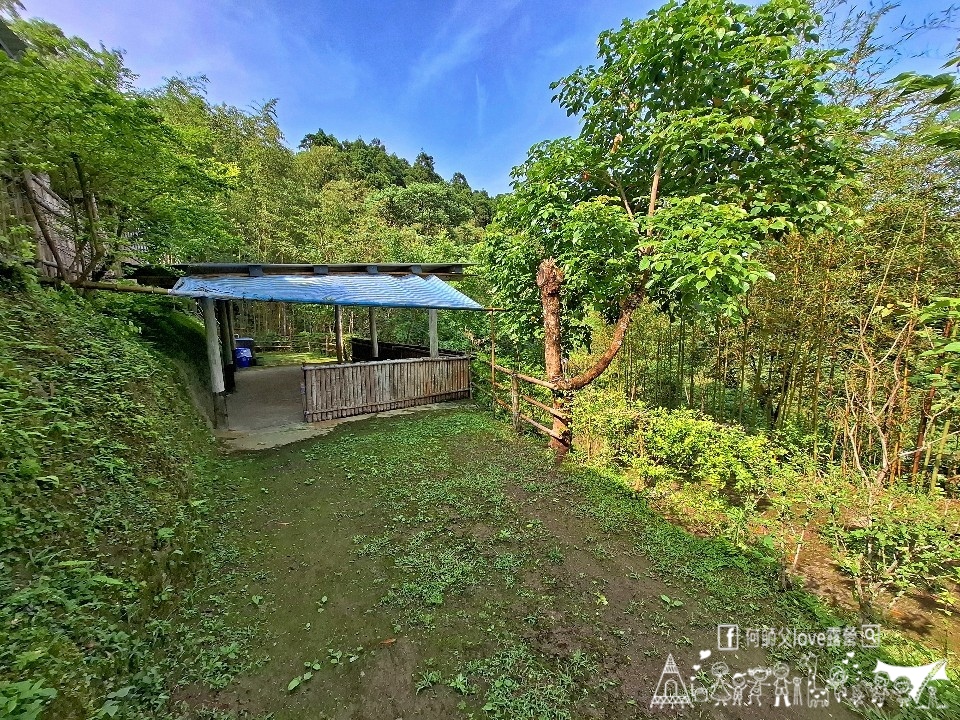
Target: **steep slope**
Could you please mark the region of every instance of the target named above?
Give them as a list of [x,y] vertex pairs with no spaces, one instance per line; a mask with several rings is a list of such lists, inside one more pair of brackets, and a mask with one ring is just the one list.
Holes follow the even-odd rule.
[[202,418],[189,399],[185,377],[202,348],[202,331],[172,300],[110,297],[82,298],[71,292],[41,289],[30,279],[9,282],[0,293],[0,639],[0,715],[26,719],[42,708],[43,717],[166,717],[170,690],[179,680],[225,683],[228,665],[239,647],[215,620],[196,614],[189,601],[203,589],[226,551],[209,554],[216,529],[210,524],[229,500],[229,490],[219,479],[213,443]]

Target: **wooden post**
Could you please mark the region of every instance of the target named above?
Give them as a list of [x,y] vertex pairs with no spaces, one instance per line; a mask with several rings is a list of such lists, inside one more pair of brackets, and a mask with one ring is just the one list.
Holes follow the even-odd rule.
[[236,343],[235,322],[233,301],[227,300],[225,303],[227,326],[229,342],[229,351],[231,355],[231,358],[235,358]]
[[215,301],[217,310],[219,335],[221,345],[222,361],[226,368],[233,364],[233,356],[231,350],[231,339],[229,331],[229,322],[227,318],[228,309],[228,305],[227,301],[219,300]]
[[496,360],[495,362],[496,350],[495,346],[496,340],[496,330],[495,313],[492,309],[490,312],[490,334],[491,344],[490,353],[491,373],[490,377],[491,383],[491,409],[496,411]]
[[334,322],[335,340],[337,359],[337,363],[343,363],[345,355],[344,349],[343,336],[342,310],[340,305],[334,305]]
[[438,324],[437,309],[432,308],[428,310],[429,326],[429,339],[430,357],[435,358],[439,357],[438,337]]
[[520,428],[519,391],[518,380],[516,374],[511,374],[511,386],[510,390],[511,394],[511,402],[512,422],[514,431],[518,432]]
[[220,427],[225,426],[227,420],[224,379],[221,353],[216,319],[215,300],[209,297],[203,297],[202,303],[206,337],[207,351],[214,405],[214,427]]
[[231,348],[232,344],[227,316],[229,311],[228,301],[216,300],[215,307],[218,324],[221,355],[221,362],[223,363],[225,391],[231,393],[235,391],[235,373],[234,356]]
[[370,335],[372,350],[372,358],[377,359],[379,358],[379,350],[377,329],[375,308],[371,306],[368,309],[369,317]]

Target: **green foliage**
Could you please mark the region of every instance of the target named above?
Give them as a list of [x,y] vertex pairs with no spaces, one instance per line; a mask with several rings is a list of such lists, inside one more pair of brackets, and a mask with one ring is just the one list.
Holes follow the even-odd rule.
[[490,657],[467,664],[466,674],[485,685],[482,710],[488,718],[534,720],[547,717],[562,720],[571,718],[574,704],[584,696],[586,679],[598,670],[594,659],[579,651],[550,661],[536,655],[527,644],[518,641],[505,647]]
[[632,470],[628,474],[637,489],[650,485],[656,495],[667,496],[685,486],[695,488],[697,493],[729,512],[733,505],[755,507],[761,497],[780,491],[801,468],[790,465],[786,451],[762,434],[751,435],[739,427],[723,425],[687,409],[649,408],[640,403],[627,404],[614,390],[591,388],[576,393],[574,404],[578,435],[586,459],[600,465],[613,463]]
[[853,579],[856,597],[864,614],[872,615],[882,608],[888,610],[905,594],[916,589],[936,594],[958,579],[957,570],[960,565],[960,514],[954,506],[940,498],[925,496],[906,488],[894,487],[884,489],[842,488],[833,499],[829,524],[824,533],[836,552],[840,568]]
[[[960,87],[954,74],[944,73],[934,76],[908,72],[899,75],[890,82],[901,90],[903,96],[920,96],[922,101],[931,112],[932,117],[921,130],[920,137],[922,142],[949,152],[954,152],[960,149],[960,129],[957,124],[960,117],[955,109],[960,99]],[[960,57],[954,56],[942,67],[946,68],[955,67],[960,63]]]
[[75,203],[66,223],[86,259],[73,272],[90,276],[111,268],[123,252],[133,252],[124,239],[136,237],[137,251],[158,255],[202,238],[213,239],[226,233],[223,222],[206,200],[228,181],[224,165],[202,162],[190,152],[183,138],[162,120],[148,99],[132,89],[132,76],[119,53],[91,48],[83,39],[65,37],[58,27],[38,20],[16,22],[15,27],[30,49],[16,61],[0,53],[0,94],[14,111],[0,115],[0,168],[8,177],[21,178],[24,171],[47,172],[59,194]]
[[568,348],[588,338],[583,321],[592,310],[608,320],[617,315],[628,297],[649,294],[664,308],[675,310],[687,303],[712,314],[731,315],[741,311],[742,298],[765,274],[756,251],[790,231],[812,232],[842,225],[847,214],[840,191],[849,185],[858,166],[858,149],[848,136],[853,115],[845,109],[827,104],[831,89],[827,77],[836,53],[812,47],[818,18],[803,0],[775,0],[753,8],[726,0],[669,2],[640,21],[626,20],[620,30],[601,33],[597,65],[580,69],[554,84],[558,104],[581,121],[580,137],[541,143],[532,148],[526,162],[513,170],[514,193],[500,205],[497,231],[489,234],[484,251],[486,272],[499,303],[516,310],[515,331],[529,334],[540,321],[533,278],[540,260],[551,257],[564,272],[563,319]]
[[180,677],[220,683],[237,657],[237,633],[225,631],[213,617],[194,624],[185,597],[203,587],[213,559],[204,554],[211,535],[208,519],[220,509],[210,439],[166,358],[146,345],[121,308],[99,305],[71,294],[28,288],[0,296],[0,612],[5,635],[0,655],[0,696],[16,718],[41,703],[57,718],[105,716],[153,717],[165,707],[171,685]]
[[51,688],[44,688],[41,681],[34,682],[24,681],[16,682],[0,681],[0,710],[5,718],[12,720],[37,720],[45,705],[57,695],[56,691]]
[[[804,228],[820,226],[836,200],[832,195],[853,169],[839,133],[847,119],[845,110],[825,104],[831,89],[826,77],[838,52],[811,47],[819,18],[804,0],[775,0],[753,7],[725,0],[695,0],[687,2],[669,2],[640,21],[625,20],[620,30],[601,33],[597,65],[581,69],[554,84],[561,107],[584,118],[581,139],[611,157],[610,172],[629,192],[640,184],[649,185],[652,167],[661,165],[661,194],[665,197],[686,197],[705,192],[713,202],[739,204],[753,217],[765,218],[773,224]],[[606,176],[590,173],[594,182],[603,182]]]
[[[641,403],[628,403],[613,389],[588,388],[577,393],[573,407],[578,429],[575,447],[593,467],[618,469],[627,488],[642,495],[655,508],[695,530],[724,536],[737,545],[759,544],[760,558],[776,552],[784,568],[810,535],[818,532],[834,549],[839,568],[853,579],[855,596],[865,616],[891,608],[904,594],[915,592],[942,593],[956,580],[960,556],[960,518],[954,503],[907,487],[868,485],[853,482],[837,468],[817,468],[800,446],[791,445],[783,435],[749,434],[737,425],[724,425],[688,409],[649,408]],[[950,605],[957,601],[947,592],[942,599]]]
[[472,209],[464,200],[463,193],[448,185],[436,182],[424,183],[410,183],[403,187],[393,187],[382,191],[373,199],[380,207],[380,211],[385,220],[395,226],[420,226],[425,231],[431,233],[443,229],[451,230],[472,217]]
[[764,268],[758,256],[761,247],[756,230],[764,225],[764,221],[750,218],[747,211],[734,204],[712,205],[699,195],[668,202],[652,218],[656,236],[665,239],[654,245],[651,253],[641,259],[638,269],[649,272],[648,291],[652,300],[664,310],[676,312],[699,312],[708,317],[737,316],[743,312],[743,299],[761,278],[773,279],[773,275]]

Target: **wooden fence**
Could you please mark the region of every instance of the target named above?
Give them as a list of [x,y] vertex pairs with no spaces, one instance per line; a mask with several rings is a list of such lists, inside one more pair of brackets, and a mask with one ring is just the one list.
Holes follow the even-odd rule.
[[[378,341],[378,360],[388,360],[430,357],[430,348],[425,346]],[[374,360],[372,342],[369,338],[353,337],[349,340],[351,344],[351,359],[356,362],[370,361]],[[461,357],[463,353],[456,351],[440,349],[438,351],[441,357]]]
[[470,356],[420,358],[339,364],[333,363],[304,365],[304,415],[306,423],[471,397]]
[[[510,413],[514,429],[519,430],[521,421],[568,447],[570,443],[569,433],[565,434],[556,432],[552,427],[553,419],[558,418],[568,429],[571,421],[571,415],[521,391],[521,382],[545,388],[553,392],[556,387],[548,381],[518,372],[491,362],[491,372],[492,396],[494,403]],[[497,390],[504,390],[509,393],[510,403],[498,397]],[[535,409],[529,414],[525,414],[521,410],[521,402]],[[509,377],[507,382],[498,381],[498,373]],[[532,417],[533,412],[540,412],[544,416],[539,420]]]

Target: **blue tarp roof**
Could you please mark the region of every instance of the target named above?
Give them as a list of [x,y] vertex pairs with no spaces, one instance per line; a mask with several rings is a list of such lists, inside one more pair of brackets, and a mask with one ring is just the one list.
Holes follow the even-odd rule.
[[189,297],[208,297],[225,300],[253,300],[355,306],[400,307],[432,309],[483,310],[482,306],[435,276],[370,274],[340,274],[336,275],[312,275],[219,276],[215,277],[190,276],[179,279],[170,294]]

